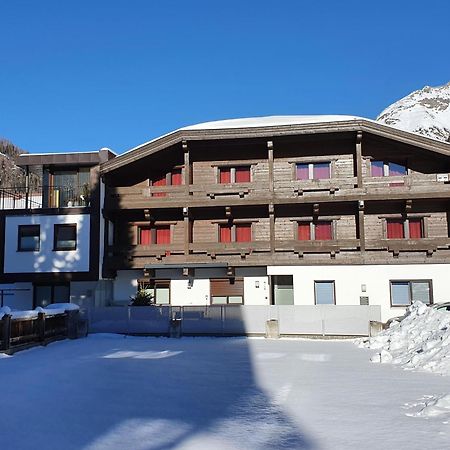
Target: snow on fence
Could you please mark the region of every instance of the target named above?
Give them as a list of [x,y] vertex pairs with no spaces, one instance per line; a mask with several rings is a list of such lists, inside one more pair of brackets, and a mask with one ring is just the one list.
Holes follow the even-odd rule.
[[290,305],[276,306],[234,306],[211,305],[207,306],[179,306],[115,307],[90,308],[88,312],[89,320],[89,332],[96,333],[100,332],[131,334],[160,335],[172,336],[187,335],[266,335],[269,325],[273,336],[274,326],[278,335],[366,336],[371,335],[371,325],[381,321],[381,310],[379,306],[345,306],[327,305],[305,306]]
[[45,309],[39,308],[29,311],[11,311],[8,307],[0,308],[0,352],[10,353],[37,345],[44,345],[55,340],[78,337],[78,320],[79,312],[77,307],[59,304],[54,304]]

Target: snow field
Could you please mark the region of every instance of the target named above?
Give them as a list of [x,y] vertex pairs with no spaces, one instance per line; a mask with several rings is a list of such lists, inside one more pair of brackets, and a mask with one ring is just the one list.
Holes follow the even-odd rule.
[[[236,338],[186,338],[178,339],[125,337],[114,335],[92,335],[85,339],[58,342],[43,348],[35,348],[0,360],[0,383],[2,387],[2,408],[5,413],[0,424],[0,444],[2,450],[55,449],[112,450],[121,449],[144,450],[214,450],[243,449],[373,450],[383,448],[418,450],[444,450],[450,441],[450,427],[444,424],[441,417],[420,415],[410,417],[422,406],[406,407],[413,401],[420,403],[425,395],[447,392],[448,378],[426,373],[406,372],[386,364],[374,365],[369,362],[374,351],[356,348],[352,342],[290,339],[272,340]],[[441,409],[445,398],[433,406]]]

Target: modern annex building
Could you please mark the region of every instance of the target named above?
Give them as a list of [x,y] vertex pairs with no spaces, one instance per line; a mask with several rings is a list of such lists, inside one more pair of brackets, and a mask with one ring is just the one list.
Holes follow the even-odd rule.
[[428,303],[448,301],[450,288],[450,144],[384,126],[370,120],[351,116],[289,116],[219,121],[187,127],[162,136],[118,156],[105,149],[94,153],[39,155],[21,155],[19,164],[25,167],[41,167],[43,186],[39,189],[10,192],[4,189],[0,195],[0,289],[11,289],[3,304],[28,308],[55,301],[70,301],[93,306],[126,304],[139,288],[152,290],[158,304],[185,305],[323,305],[380,305],[383,321],[398,315],[415,299]]

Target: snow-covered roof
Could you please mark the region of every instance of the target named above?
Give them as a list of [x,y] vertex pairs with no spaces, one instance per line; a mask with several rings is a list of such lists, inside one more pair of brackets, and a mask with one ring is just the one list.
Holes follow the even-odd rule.
[[283,115],[279,116],[267,116],[244,118],[230,119],[201,123],[181,128],[181,130],[204,130],[217,129],[240,128],[278,126],[295,125],[299,125],[345,121],[350,121],[369,120],[358,116],[340,115]]
[[[297,129],[308,130],[310,125],[311,130],[338,131],[363,129],[391,138],[410,143],[417,143],[424,148],[435,150],[440,146],[448,147],[443,150],[447,155],[449,151],[449,145],[428,137],[425,138],[415,133],[401,131],[392,126],[379,123],[373,120],[357,116],[347,115],[279,115],[275,116],[268,116],[245,118],[229,119],[202,123],[186,126],[155,138],[128,150],[117,157],[101,165],[101,171],[104,173],[108,172],[174,144],[183,139],[195,139],[197,134],[211,134],[212,139],[217,139],[219,134],[227,137],[233,135],[242,135],[242,137],[252,137],[257,134],[270,136],[279,133],[296,133]],[[231,134],[229,130],[237,130]]]

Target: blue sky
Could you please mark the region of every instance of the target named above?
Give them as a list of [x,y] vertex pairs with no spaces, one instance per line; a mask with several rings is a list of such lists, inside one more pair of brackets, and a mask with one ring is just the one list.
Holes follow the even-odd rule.
[[78,0],[67,1],[53,0],[2,0],[0,4],[0,135],[31,152],[91,150],[106,146],[121,152],[161,134],[189,124],[219,119],[252,116],[295,114],[350,114],[373,118],[392,102],[425,85],[439,85],[450,81],[450,3],[446,1],[298,1],[230,0],[224,1]]

